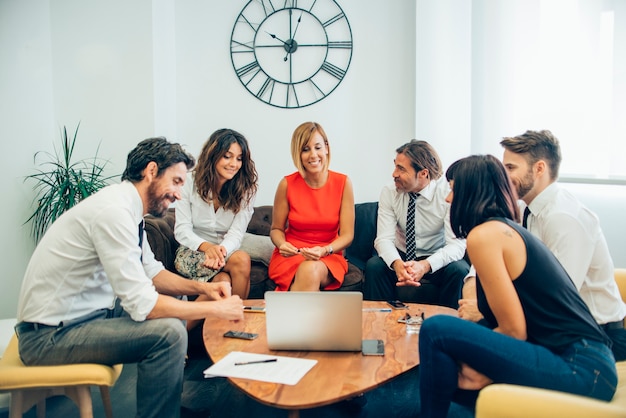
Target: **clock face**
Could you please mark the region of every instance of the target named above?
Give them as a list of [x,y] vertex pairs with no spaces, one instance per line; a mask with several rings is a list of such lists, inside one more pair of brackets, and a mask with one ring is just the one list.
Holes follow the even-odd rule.
[[299,108],[314,104],[330,94],[345,77],[352,57],[352,35],[348,20],[340,6],[333,0],[250,0],[237,17],[231,36],[231,59],[236,75],[247,90],[260,100],[273,106],[284,108]]

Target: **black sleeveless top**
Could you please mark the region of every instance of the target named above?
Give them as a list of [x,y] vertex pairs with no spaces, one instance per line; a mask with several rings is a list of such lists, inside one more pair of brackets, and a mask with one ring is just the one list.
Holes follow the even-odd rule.
[[[602,342],[610,347],[611,341],[596,322],[565,270],[552,253],[543,243],[524,228],[511,220],[499,217],[488,219],[505,223],[518,232],[525,243],[527,255],[527,263],[521,274],[513,283],[521,303],[525,315],[527,331],[527,341],[543,346],[556,353],[561,353],[572,344],[584,338]],[[497,327],[497,321],[488,304],[478,274],[477,287],[478,307],[491,328]]]

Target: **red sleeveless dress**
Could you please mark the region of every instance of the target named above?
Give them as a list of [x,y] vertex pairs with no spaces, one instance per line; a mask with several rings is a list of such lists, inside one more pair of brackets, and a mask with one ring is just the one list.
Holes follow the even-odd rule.
[[[303,247],[326,246],[336,239],[338,234],[341,203],[347,176],[338,172],[329,171],[328,180],[324,186],[318,189],[314,189],[307,185],[298,171],[285,177],[287,184],[287,197],[289,208],[287,229],[285,231],[286,240],[298,248]],[[287,291],[294,279],[297,268],[305,258],[300,254],[288,257],[282,257],[276,247],[270,260],[268,272],[269,276],[277,285],[276,290]],[[324,289],[329,290],[338,289],[342,284],[348,268],[346,260],[343,256],[341,250],[321,259],[327,267],[335,280]]]

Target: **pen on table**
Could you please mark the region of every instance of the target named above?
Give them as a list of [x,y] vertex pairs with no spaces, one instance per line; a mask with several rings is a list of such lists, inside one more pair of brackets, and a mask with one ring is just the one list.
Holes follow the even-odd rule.
[[278,360],[275,358],[271,358],[273,359],[258,360],[254,361],[242,362],[237,362],[233,364],[236,366],[253,364],[268,363],[272,362],[276,362]]
[[391,308],[363,308],[363,311],[366,312],[391,312]]

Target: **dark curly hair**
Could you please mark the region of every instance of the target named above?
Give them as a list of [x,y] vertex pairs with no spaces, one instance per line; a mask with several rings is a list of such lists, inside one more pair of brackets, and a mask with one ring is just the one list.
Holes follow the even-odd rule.
[[[206,201],[216,194],[220,204],[224,209],[238,213],[241,208],[248,204],[255,194],[257,190],[258,175],[250,151],[246,138],[238,132],[230,129],[219,129],[210,136],[202,148],[194,174],[194,185],[200,196]],[[242,149],[242,166],[233,178],[225,182],[218,194],[219,176],[216,168],[219,161],[229,150],[232,143],[237,143]]]

